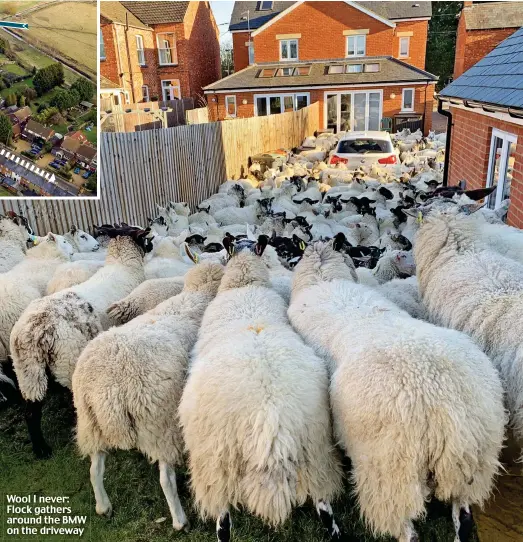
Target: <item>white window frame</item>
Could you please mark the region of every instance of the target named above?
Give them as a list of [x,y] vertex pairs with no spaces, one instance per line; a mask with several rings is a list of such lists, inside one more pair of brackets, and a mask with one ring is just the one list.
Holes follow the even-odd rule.
[[[413,88],[403,88],[402,91],[402,97],[401,112],[414,112],[415,108],[415,89]],[[405,92],[407,91],[412,91],[412,107],[410,108],[405,108]]]
[[[236,95],[226,95],[225,98],[225,103],[226,117],[229,118],[236,118],[237,116],[237,106]],[[229,114],[227,101],[230,97],[234,99],[234,114]]]
[[257,102],[259,98],[266,98],[267,117],[274,113],[270,113],[270,98],[277,97],[281,99],[280,113],[284,113],[284,98],[289,96],[293,96],[293,110],[297,111],[297,97],[307,96],[307,106],[311,105],[310,104],[310,92],[299,92],[295,93],[268,94],[254,94],[254,115],[258,116]]
[[[166,80],[161,80],[162,100],[163,101],[168,101],[172,100],[170,98],[166,99],[165,96],[165,92],[164,92],[167,88],[171,89],[172,88],[177,88],[178,90],[178,99],[182,99],[180,80],[178,79],[170,79]],[[164,82],[168,82],[170,83],[173,81],[177,81],[177,85],[172,85],[172,84],[168,87],[164,87]]]
[[273,2],[266,2],[264,3],[269,3],[271,4],[270,7],[263,8],[264,1],[260,1],[260,6],[259,11],[269,11],[273,9]]
[[[291,39],[285,39],[279,40],[279,53],[280,57],[279,60],[282,61],[298,61],[299,59],[299,41],[296,37]],[[282,45],[283,43],[287,43],[287,50],[289,55],[290,55],[291,47],[291,42],[296,42],[296,58],[283,58],[282,53]]]
[[[142,85],[142,89],[143,101],[145,102],[149,102],[150,100],[149,88],[148,85]],[[146,89],[146,93],[145,94],[144,89]],[[147,100],[146,98],[147,96]]]
[[[328,117],[328,111],[327,96],[337,95],[337,115],[336,122],[337,130],[340,130],[341,118],[341,95],[351,95],[351,104],[354,105],[354,94],[363,94],[378,93],[380,96],[380,101],[379,114],[380,124],[383,117],[383,90],[378,88],[361,91],[324,91],[324,128],[327,129]],[[365,110],[365,131],[368,131],[369,121],[369,107],[370,99],[367,95]],[[353,130],[354,124],[354,108],[352,105],[351,110],[350,121],[351,131]]]
[[[399,48],[398,57],[401,58],[409,58],[410,54],[410,36],[403,36],[399,38]],[[406,54],[402,54],[402,40],[406,40],[407,44],[407,50]]]
[[[352,35],[348,35],[346,41],[346,58],[360,58],[366,56],[366,34],[354,34]],[[363,38],[363,54],[358,54],[357,51],[357,38]],[[351,39],[356,40],[355,46],[354,48],[355,54],[349,54],[349,43]]]
[[[159,66],[169,66],[178,64],[177,54],[177,50],[176,35],[174,32],[164,32],[162,33],[158,33],[156,36],[158,55]],[[173,46],[170,48],[165,47],[165,43],[170,43],[167,40],[162,40],[164,43],[163,47],[160,46],[160,36],[173,36]],[[168,49],[171,54],[171,62],[167,63],[163,63],[161,59],[161,52]]]
[[[106,60],[105,47],[105,45],[103,37],[102,29],[100,27],[100,60]],[[102,53],[103,50],[103,55]]]
[[249,65],[253,65],[254,63],[254,42],[250,41],[249,40],[248,51],[248,59]]
[[[501,205],[504,189],[504,181],[500,184],[499,174],[506,172],[510,146],[512,144],[517,144],[518,139],[516,135],[493,128],[491,138],[489,154],[489,162],[487,176],[487,187],[497,184],[496,192],[488,197],[488,203],[490,208],[491,197],[492,199],[495,195],[495,203],[493,208],[496,209]],[[495,148],[494,146],[495,138],[501,139],[503,143],[501,150],[498,179],[492,179],[495,165]]]
[[143,36],[139,34],[136,34],[135,39],[136,37],[136,45],[138,64],[141,66],[145,66],[146,64],[144,45]]

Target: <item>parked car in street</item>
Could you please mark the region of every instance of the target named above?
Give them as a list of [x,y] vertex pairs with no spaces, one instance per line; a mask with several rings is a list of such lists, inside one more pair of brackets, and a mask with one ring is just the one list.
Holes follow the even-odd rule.
[[387,132],[381,131],[367,131],[365,132],[351,132],[342,137],[334,150],[330,153],[329,160],[329,165],[334,165],[338,163],[344,163],[350,168],[357,168],[360,166],[368,166],[373,164],[388,165],[393,165],[399,163],[398,151],[394,149],[390,136]]

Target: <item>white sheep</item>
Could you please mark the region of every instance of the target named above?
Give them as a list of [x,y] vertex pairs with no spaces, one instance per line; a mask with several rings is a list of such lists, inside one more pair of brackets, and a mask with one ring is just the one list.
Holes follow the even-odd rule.
[[192,358],[188,380],[182,398],[179,411],[189,458],[192,488],[202,517],[217,517],[218,540],[225,541],[230,537],[229,505],[243,507],[276,527],[288,518],[293,507],[302,503],[309,495],[315,502],[319,513],[332,536],[339,535],[329,502],[340,488],[340,468],[332,445],[328,399],[328,380],[325,366],[292,330],[286,317],[286,305],[280,296],[270,288],[268,268],[253,253],[237,248],[247,244],[259,255],[264,251],[261,237],[259,242],[243,241],[235,245],[236,256],[232,257],[226,268],[217,297],[206,310]]
[[521,337],[523,333],[523,266],[478,243],[474,221],[459,211],[475,211],[479,205],[461,206],[454,205],[444,211],[437,208],[420,209],[421,214],[426,213],[417,236],[414,249],[420,292],[431,319],[440,325],[460,330],[470,335],[492,360],[499,372],[505,386],[507,403],[511,416],[515,438],[523,449],[523,354],[521,350]]
[[406,278],[415,274],[415,264],[412,252],[408,251],[395,250],[393,251],[386,251],[379,260],[374,269],[368,269],[364,267],[357,267],[356,272],[360,283],[372,286],[383,284],[396,278]]
[[24,227],[16,224],[8,218],[0,216],[0,273],[5,273],[15,266],[23,260],[27,252],[26,243],[28,236],[27,232]]
[[9,271],[1,275],[0,286],[0,363],[7,360],[7,356],[10,352],[9,345],[9,340],[12,329],[17,320],[31,302],[45,295],[47,284],[59,266],[70,259],[73,253],[73,248],[63,237],[49,233],[46,239],[33,249],[29,250],[24,259]]
[[119,327],[113,327],[90,342],[80,356],[73,377],[72,385],[77,418],[77,443],[82,455],[91,457],[91,480],[96,500],[96,513],[111,516],[112,506],[105,490],[103,480],[107,452],[112,449],[138,449],[151,461],[159,463],[160,481],[171,512],[174,529],[180,530],[187,527],[187,520],[179,499],[176,485],[175,466],[183,463],[183,441],[177,418],[177,411],[184,384],[190,351],[196,340],[199,325],[208,304],[215,297],[224,269],[220,264],[204,263],[188,272],[183,292],[165,301],[152,310]]
[[382,284],[377,285],[376,290],[383,296],[397,305],[402,309],[408,313],[414,318],[425,320],[428,319],[427,311],[422,301],[418,286],[417,277],[413,276],[405,279],[401,278],[396,278]]
[[79,355],[88,342],[112,323],[105,311],[113,303],[126,296],[144,280],[143,259],[144,251],[153,248],[147,238],[148,232],[141,230],[116,228],[109,230],[112,235],[118,235],[109,245],[105,265],[87,281],[30,303],[13,328],[10,339],[11,354],[20,390],[24,399],[29,402],[28,407],[32,414],[28,427],[35,454],[40,457],[49,455],[50,450],[43,437],[40,426],[42,403],[47,390],[47,368],[58,383],[70,389],[72,376]]
[[483,503],[491,493],[494,475],[498,472],[506,419],[500,380],[490,361],[466,335],[416,320],[371,288],[354,283],[354,270],[350,259],[337,252],[332,243],[309,246],[294,273],[292,297],[288,313],[292,324],[315,350],[329,361],[333,370],[330,391],[335,430],[339,441],[352,461],[355,489],[363,517],[374,534],[395,536],[400,542],[419,541],[412,522],[425,516],[425,500],[433,494],[440,500],[452,502],[457,541],[461,524],[472,523],[470,505]]
[[94,260],[94,261],[89,260],[81,261],[74,261],[61,264],[56,270],[47,286],[46,295],[50,295],[57,292],[86,281],[91,277],[104,265],[103,261]]

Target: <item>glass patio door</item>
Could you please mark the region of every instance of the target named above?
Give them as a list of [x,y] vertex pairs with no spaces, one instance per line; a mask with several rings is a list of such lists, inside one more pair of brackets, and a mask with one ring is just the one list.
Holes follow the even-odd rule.
[[381,92],[356,92],[347,93],[338,93],[326,94],[326,128],[333,129],[337,132],[342,131],[358,131],[379,130],[381,121]]
[[337,93],[332,95],[327,95],[327,117],[326,124],[328,129],[332,129],[337,132],[339,131],[338,126],[338,97]]
[[340,125],[339,127],[340,131],[351,131],[351,120],[352,98],[352,94],[340,94]]
[[366,127],[366,115],[367,99],[368,95],[365,93],[356,93],[354,96],[354,116],[353,131],[365,131]]

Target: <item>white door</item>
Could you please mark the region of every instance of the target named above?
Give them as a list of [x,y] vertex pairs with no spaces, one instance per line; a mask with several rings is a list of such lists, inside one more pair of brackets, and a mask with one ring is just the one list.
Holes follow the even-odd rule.
[[381,91],[370,92],[366,91],[353,91],[355,92],[337,93],[325,93],[325,127],[338,131],[358,131],[379,130],[381,125],[382,95]]

